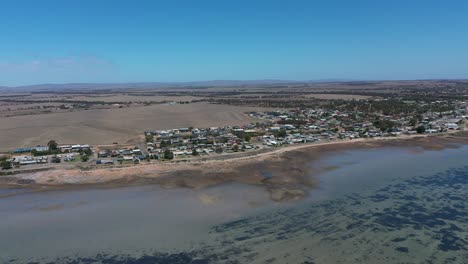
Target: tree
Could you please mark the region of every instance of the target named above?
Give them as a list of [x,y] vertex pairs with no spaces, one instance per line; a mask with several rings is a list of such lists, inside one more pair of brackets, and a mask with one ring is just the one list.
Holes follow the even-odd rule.
[[280,130],[275,132],[275,136],[278,137],[283,137],[283,138],[287,136],[287,134],[286,130],[282,129]]
[[221,154],[223,152],[223,148],[221,147],[217,147],[215,150],[216,153]]
[[145,137],[146,142],[153,142],[153,135],[150,134],[146,134]]
[[417,133],[421,134],[425,133],[426,129],[425,126],[420,126],[416,129]]
[[87,148],[81,151],[82,156],[83,155],[89,156],[92,155],[92,150],[88,148]]
[[164,152],[164,157],[165,159],[169,159],[169,160],[174,158],[174,154],[170,149],[166,149]]
[[250,142],[251,138],[251,136],[247,134],[246,134],[244,138],[245,141]]
[[199,154],[197,150],[196,149],[195,147],[192,152],[193,157],[194,156],[198,156]]
[[83,162],[87,162],[89,160],[89,156],[87,155],[85,155],[81,157],[81,161]]
[[386,132],[395,126],[395,122],[388,120],[376,120],[373,124],[383,132]]
[[56,141],[54,140],[50,140],[47,144],[49,148],[49,150],[55,151],[56,150],[57,150],[58,145]]
[[162,148],[166,147],[170,145],[170,142],[165,140],[162,140],[160,143],[160,148]]
[[419,120],[415,117],[411,119],[410,118],[409,124],[410,126],[414,126],[418,124]]
[[237,144],[233,146],[233,150],[234,152],[238,152],[239,151],[239,147]]
[[12,168],[12,164],[11,162],[6,160],[2,160],[0,163],[1,168],[5,170],[11,169]]

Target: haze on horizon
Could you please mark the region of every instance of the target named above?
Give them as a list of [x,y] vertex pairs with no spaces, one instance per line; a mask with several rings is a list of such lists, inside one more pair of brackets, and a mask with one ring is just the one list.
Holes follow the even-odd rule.
[[437,1],[325,1],[192,1],[128,1],[45,1],[4,1],[0,10],[0,29],[2,36],[0,43],[0,86],[15,86],[48,83],[114,83],[137,82],[174,82],[220,80],[261,80],[266,79],[299,80],[350,79],[356,80],[451,79],[468,79],[468,51],[468,35],[466,31],[468,24],[468,2],[457,0],[447,2]]

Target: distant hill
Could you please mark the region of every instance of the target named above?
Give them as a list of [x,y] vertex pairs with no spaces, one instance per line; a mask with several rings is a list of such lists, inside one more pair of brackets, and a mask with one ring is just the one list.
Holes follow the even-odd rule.
[[77,83],[55,84],[44,84],[10,87],[0,87],[0,88],[8,90],[27,91],[52,90],[71,89],[71,90],[78,89],[114,89],[131,88],[135,89],[142,88],[152,88],[175,87],[191,87],[214,86],[233,86],[256,85],[273,85],[282,84],[305,83],[301,82],[288,80],[211,80],[209,81],[181,82],[146,82],[124,83]]
[[[120,89],[137,89],[160,88],[183,87],[222,87],[261,86],[284,85],[324,83],[339,83],[351,85],[369,85],[376,81],[381,82],[386,80],[374,80],[332,79],[304,80],[305,81],[289,80],[265,79],[263,80],[212,80],[204,81],[182,82],[140,82],[118,83],[76,83],[54,84],[42,84],[12,87],[0,86],[0,90],[9,92],[34,91],[63,90],[81,90]],[[443,80],[392,80],[391,82],[399,81],[403,82],[410,81],[445,81]],[[444,80],[448,82],[461,81],[464,80]]]

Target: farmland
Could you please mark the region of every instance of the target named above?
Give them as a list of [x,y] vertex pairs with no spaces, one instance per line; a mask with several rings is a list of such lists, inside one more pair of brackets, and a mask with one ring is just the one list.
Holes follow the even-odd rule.
[[105,109],[93,109],[82,111],[17,116],[0,118],[0,151],[8,151],[14,148],[47,143],[48,140],[53,139],[63,143],[74,143],[85,142],[91,144],[131,143],[133,140],[137,140],[142,131],[149,129],[167,129],[177,127],[183,127],[198,126],[205,127],[223,125],[239,125],[254,121],[244,113],[248,111],[261,110],[261,108],[217,105],[205,103],[194,103],[192,104],[178,104],[174,105],[164,104],[127,108]]

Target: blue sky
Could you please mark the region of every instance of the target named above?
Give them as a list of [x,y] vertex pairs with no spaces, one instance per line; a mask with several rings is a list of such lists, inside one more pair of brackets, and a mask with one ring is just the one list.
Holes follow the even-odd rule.
[[401,79],[468,78],[468,1],[398,1],[344,1],[278,1],[232,0],[154,1],[84,0],[77,1],[49,0],[2,0],[0,11],[0,84],[12,86],[43,83],[104,82],[191,81],[224,79],[278,79],[301,80],[334,79]]

